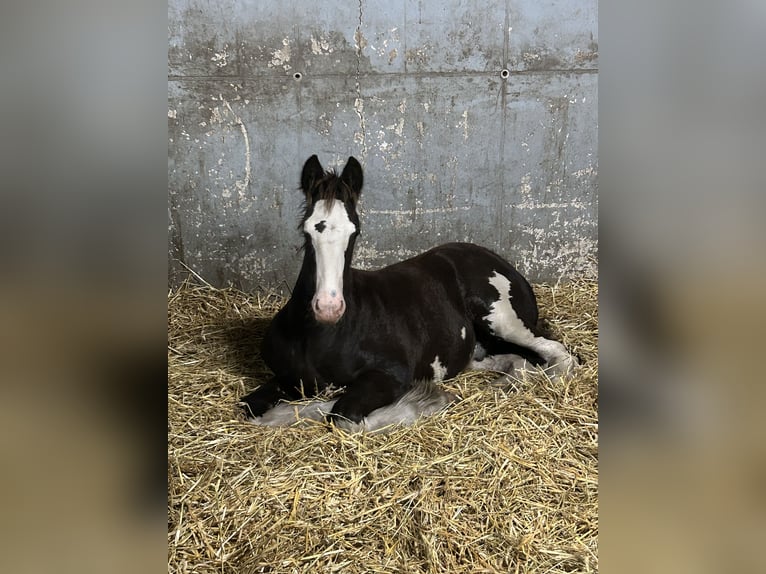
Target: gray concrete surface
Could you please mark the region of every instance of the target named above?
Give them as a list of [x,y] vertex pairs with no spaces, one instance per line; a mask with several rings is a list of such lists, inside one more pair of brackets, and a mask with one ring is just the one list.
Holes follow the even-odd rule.
[[232,1],[170,0],[168,7],[168,115],[169,281],[174,285],[187,274],[186,266],[215,286],[292,286],[300,264],[298,221],[303,200],[297,186],[303,161],[316,152],[325,167],[341,167],[352,154],[364,165],[366,179],[361,202],[362,230],[354,260],[357,267],[374,269],[448,241],[473,241],[498,251],[532,280],[545,282],[597,274],[597,86],[598,72],[597,2],[593,0],[445,0],[441,1],[383,0],[297,2],[293,0]]

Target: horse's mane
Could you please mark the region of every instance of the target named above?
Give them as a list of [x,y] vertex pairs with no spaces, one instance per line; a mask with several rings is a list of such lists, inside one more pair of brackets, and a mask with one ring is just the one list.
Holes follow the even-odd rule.
[[[309,190],[304,190],[304,197],[303,212],[298,226],[300,227],[309,215],[314,204],[321,200],[329,200],[338,199],[345,203],[350,201],[355,204],[358,198],[354,195],[350,186],[340,178],[335,170],[331,169],[325,173],[322,177],[312,183]],[[334,208],[334,203],[330,203],[330,209]]]
[[312,184],[310,192],[307,197],[311,196],[312,203],[321,200],[339,199],[345,203],[349,201],[355,202],[357,198],[353,194],[350,186],[340,178],[335,170],[331,169],[324,174],[321,178]]

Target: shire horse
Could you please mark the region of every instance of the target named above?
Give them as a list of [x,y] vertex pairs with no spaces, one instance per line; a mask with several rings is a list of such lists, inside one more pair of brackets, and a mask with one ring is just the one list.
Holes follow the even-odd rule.
[[[350,264],[360,225],[357,207],[363,184],[362,166],[351,156],[339,177],[335,171],[325,172],[315,154],[304,165],[300,179],[306,207],[300,224],[305,238],[303,263],[290,299],[271,322],[262,344],[262,357],[275,376],[239,400],[248,419],[258,424],[274,426],[293,423],[300,419],[325,420],[347,430],[377,431],[398,424],[407,424],[444,408],[456,398],[435,384],[468,368],[507,372],[543,367],[552,377],[569,373],[578,363],[561,343],[541,336],[537,330],[538,310],[535,296],[528,282],[513,266],[492,251],[471,243],[449,243],[376,271],[353,269]],[[286,402],[320,394],[330,386],[346,389],[337,399],[298,404]]]

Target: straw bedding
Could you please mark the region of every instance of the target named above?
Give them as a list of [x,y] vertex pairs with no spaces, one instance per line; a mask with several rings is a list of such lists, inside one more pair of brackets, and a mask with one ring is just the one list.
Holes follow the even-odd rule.
[[573,378],[557,383],[538,373],[520,380],[498,379],[498,373],[466,372],[444,385],[463,399],[441,413],[385,435],[349,434],[324,426],[270,428],[250,425],[238,413],[235,401],[269,375],[257,352],[264,329],[284,300],[273,292],[247,294],[230,289],[219,290],[187,284],[169,293],[168,406],[168,561],[170,573],[268,573],[319,572],[366,573],[597,572],[597,481],[598,473],[597,378],[597,285],[590,280],[552,286],[535,285],[541,310],[552,333],[585,362]]

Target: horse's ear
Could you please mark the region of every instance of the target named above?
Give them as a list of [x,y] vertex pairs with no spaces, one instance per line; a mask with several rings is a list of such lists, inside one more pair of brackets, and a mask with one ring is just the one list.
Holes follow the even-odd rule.
[[324,173],[324,169],[318,159],[317,155],[312,155],[304,164],[301,177],[301,187],[304,193],[306,194],[310,193],[314,183],[323,177]]
[[351,191],[354,201],[358,200],[363,186],[363,174],[362,167],[356,158],[352,156],[349,157],[341,175],[341,180],[348,186]]

